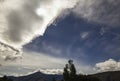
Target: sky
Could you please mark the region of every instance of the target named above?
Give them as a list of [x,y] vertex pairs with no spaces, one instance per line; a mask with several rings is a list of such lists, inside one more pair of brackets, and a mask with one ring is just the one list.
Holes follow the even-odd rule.
[[106,71],[111,71],[120,70],[120,32],[120,11],[119,0],[76,0],[30,0],[32,1],[27,0],[23,1],[19,0],[0,0],[0,13],[1,11],[0,18],[0,56],[0,74],[1,76],[5,74],[8,75],[16,75],[14,76],[24,75],[40,70],[45,73],[62,72],[62,70],[69,59],[73,60],[75,65],[78,72],[79,73],[89,74],[94,73]]

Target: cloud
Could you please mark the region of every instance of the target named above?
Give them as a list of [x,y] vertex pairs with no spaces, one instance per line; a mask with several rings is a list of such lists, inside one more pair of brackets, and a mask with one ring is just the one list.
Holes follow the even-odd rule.
[[[63,1],[55,0],[50,0],[52,1],[46,0],[30,0],[32,1],[26,0],[23,1],[17,0],[12,1],[6,0],[0,2],[0,13],[1,11],[0,18],[0,37],[0,41],[4,43],[8,44],[17,48],[19,48],[23,45],[30,42],[33,39],[38,36],[43,35],[44,32],[49,24],[51,24],[62,11],[63,10],[68,8],[72,8],[74,6],[76,2],[71,0],[61,0]],[[66,5],[67,4],[69,5]]]
[[120,13],[119,15],[120,10],[119,6],[120,7],[119,3],[120,5],[120,1],[118,0],[79,0],[79,2],[73,10],[73,14],[74,12],[78,17],[86,19],[91,22],[91,21],[94,22],[105,24],[115,26],[120,25],[119,23],[120,19]]
[[[63,69],[65,65],[68,61],[68,58],[64,58],[62,57],[60,58],[48,55],[49,54],[39,53],[38,53],[27,50],[24,49],[24,51],[21,59],[14,61],[5,61],[1,59],[0,60],[0,61],[2,65],[0,69],[0,75],[2,75],[6,74],[4,75],[15,76],[13,75],[17,76],[26,75],[31,73],[31,72],[33,73],[35,71],[39,71],[39,70],[44,73],[49,74],[53,74],[60,73],[60,75],[63,71]],[[96,72],[92,69],[93,67],[84,63],[83,61],[79,61],[79,63],[76,59],[72,59],[74,60],[75,67],[76,65],[77,73],[87,74],[94,73]]]
[[41,69],[40,71],[43,73],[48,74],[63,74],[63,69]]
[[33,73],[35,71],[39,71],[39,70],[44,73],[50,74],[51,73],[53,74],[58,73],[62,73],[62,70],[64,66],[67,61],[67,59],[63,58],[57,58],[52,56],[46,55],[48,54],[38,53],[27,50],[24,49],[24,53],[23,54],[22,59],[14,61],[15,62],[9,61],[5,61],[1,59],[0,60],[0,61],[2,65],[0,69],[0,75],[4,75],[5,73],[5,75],[14,76],[21,76],[29,74],[32,72]]
[[19,48],[23,45],[27,44],[28,43],[33,39],[43,34],[45,31],[48,25],[52,23],[60,14],[63,10],[70,8],[73,8],[73,11],[77,16],[85,18],[89,20],[90,21],[98,22],[107,24],[118,25],[119,23],[119,16],[120,18],[119,11],[120,13],[119,5],[120,1],[119,0],[113,1],[115,0],[109,0],[105,1],[103,0],[99,1],[95,0],[61,0],[63,1],[55,0],[50,0],[52,1],[46,0],[30,0],[32,1],[26,0],[22,1],[18,0],[11,1],[7,0],[1,0],[0,3],[0,13],[1,11],[0,18],[0,41],[14,47]]
[[63,58],[59,58],[55,57],[42,53],[38,53],[27,50],[24,50],[23,54],[21,59],[17,60],[12,62],[13,61],[7,61],[0,59],[2,60],[1,63],[3,66],[23,66],[21,67],[25,66],[34,67],[49,68],[56,67],[57,68],[61,68],[62,65],[63,67],[66,61],[67,63],[67,59]]
[[84,39],[89,35],[89,32],[84,32],[80,34],[81,38]]
[[[21,58],[22,51],[21,53],[21,51],[14,48],[8,45],[1,43],[0,44],[0,60],[9,61],[14,61],[19,58]],[[3,61],[0,62],[1,64],[2,62]]]
[[3,75],[12,76],[21,76],[28,75],[35,72],[36,70],[32,68],[32,69],[18,66],[4,66],[0,68],[0,76],[5,76]]
[[[76,1],[68,0],[61,0],[63,1],[57,0],[30,0],[32,1],[26,0],[23,1],[19,0],[0,0],[0,42],[2,43],[2,47],[4,47],[4,43],[7,46],[6,50],[8,51],[7,49],[11,49],[12,48],[10,53],[8,52],[7,51],[4,55],[2,54],[4,53],[0,54],[4,56],[6,54],[9,54],[6,56],[6,60],[11,60],[11,58],[14,59],[12,55],[14,55],[14,53],[11,53],[12,52],[16,52],[16,50],[18,50],[24,46],[22,45],[25,45],[30,42],[35,38],[39,36],[43,35],[46,29],[50,24],[54,22],[54,21],[62,12],[64,10],[68,8],[72,8],[75,5]],[[2,51],[2,48],[0,48],[0,51]],[[20,55],[19,52],[18,54]]]
[[[107,1],[102,0],[98,1],[98,0],[61,0],[30,0],[32,1],[26,0],[23,1],[19,0],[0,0],[0,22],[0,42],[2,42],[2,43],[17,49],[23,48],[21,47],[26,44],[29,43],[35,38],[39,36],[43,35],[46,29],[50,24],[54,22],[57,17],[62,17],[61,13],[65,14],[66,12],[67,14],[69,13],[64,11],[67,9],[71,9],[75,14],[81,18],[84,18],[90,21],[106,24],[113,25],[119,25],[120,18],[119,11],[120,13],[119,5],[120,1],[119,0],[113,1],[115,0],[105,0]],[[86,37],[85,33],[82,37]]]
[[112,59],[108,59],[110,60],[107,60],[103,62],[97,63],[96,66],[97,71],[101,72],[108,71],[113,71],[120,70],[120,62],[118,60],[118,62]]

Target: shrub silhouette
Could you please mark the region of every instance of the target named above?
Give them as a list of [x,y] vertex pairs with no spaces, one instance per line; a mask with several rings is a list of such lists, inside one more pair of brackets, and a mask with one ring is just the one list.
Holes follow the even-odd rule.
[[[88,75],[77,75],[73,78],[71,78],[68,80],[66,81],[101,81],[96,77],[95,77]],[[64,79],[64,81],[65,81],[65,80]]]
[[54,79],[53,77],[52,81],[56,81],[55,77]]
[[95,77],[88,75],[78,75],[79,79],[78,81],[101,81],[96,77]]
[[6,76],[2,76],[4,77],[0,78],[0,81],[14,81]]

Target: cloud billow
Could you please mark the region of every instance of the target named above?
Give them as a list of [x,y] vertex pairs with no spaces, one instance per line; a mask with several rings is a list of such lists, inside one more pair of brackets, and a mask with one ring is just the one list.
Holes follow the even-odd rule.
[[120,62],[118,60],[118,62],[113,59],[108,59],[110,60],[107,60],[103,62],[101,62],[96,64],[96,70],[100,72],[109,71],[115,71],[120,70]]
[[[35,38],[39,36],[43,35],[46,29],[56,18],[64,9],[71,8],[75,5],[76,1],[68,0],[61,0],[63,1],[55,0],[30,0],[32,1],[26,0],[23,1],[19,0],[0,0],[0,41],[8,47],[12,47],[16,49],[18,49],[22,48],[23,45],[25,45],[30,42]],[[16,51],[14,50],[13,50],[11,51]]]

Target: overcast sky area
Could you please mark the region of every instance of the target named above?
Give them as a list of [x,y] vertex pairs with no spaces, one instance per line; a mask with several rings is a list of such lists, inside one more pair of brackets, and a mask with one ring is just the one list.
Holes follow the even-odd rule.
[[59,72],[60,73],[69,59],[74,60],[78,73],[88,74],[107,71],[113,71],[120,70],[120,13],[120,0],[23,0],[25,1],[17,0],[0,0],[0,74],[1,76],[5,74],[8,75],[16,75],[14,76],[24,75],[40,70],[45,73]]

